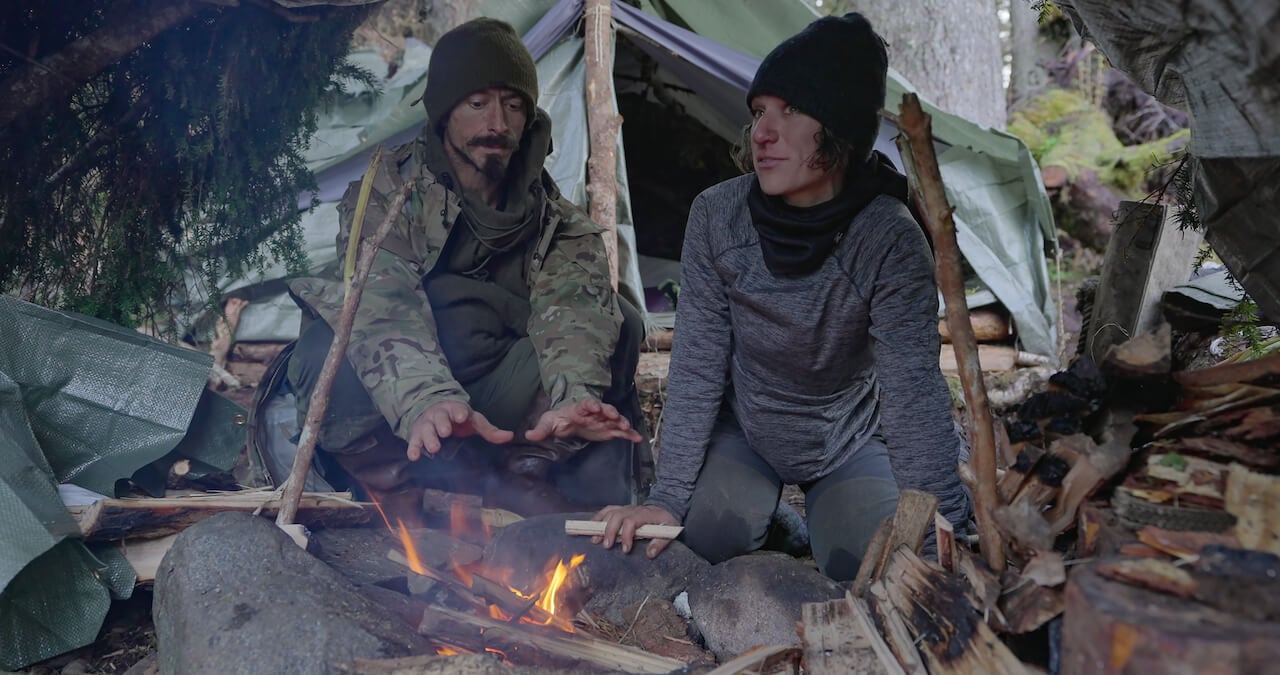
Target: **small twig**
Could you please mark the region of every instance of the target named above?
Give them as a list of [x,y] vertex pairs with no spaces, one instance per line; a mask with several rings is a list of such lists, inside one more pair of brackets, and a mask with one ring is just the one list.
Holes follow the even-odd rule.
[[618,640],[619,643],[625,643],[626,638],[630,635],[638,621],[648,601],[651,597],[651,594],[646,594],[646,597],[642,601],[637,609],[635,614],[627,629]]
[[[399,216],[414,183],[408,180],[398,191],[388,207],[384,221],[362,246],[355,276],[345,297],[338,325],[309,404],[308,412],[304,422],[292,468],[284,487],[284,498],[275,523],[282,528],[293,524],[301,496],[314,454],[321,423],[329,402],[330,390],[349,343],[357,308],[377,251]],[[378,170],[376,165],[369,170]]]

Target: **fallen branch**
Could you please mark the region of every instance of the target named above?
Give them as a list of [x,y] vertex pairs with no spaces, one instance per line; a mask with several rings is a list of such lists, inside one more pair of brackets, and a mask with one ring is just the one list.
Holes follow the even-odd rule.
[[[297,507],[314,454],[321,423],[329,402],[330,390],[349,343],[357,308],[377,251],[398,217],[413,186],[413,180],[403,184],[389,204],[385,219],[371,236],[362,245],[355,275],[345,296],[338,325],[334,327],[335,333],[309,404],[291,471],[283,489],[284,497],[282,506],[276,520],[277,526],[289,531],[297,512]],[[380,166],[372,165],[366,173],[369,181]]]
[[210,353],[214,359],[214,367],[227,370],[228,355],[232,347],[241,312],[250,303],[246,300],[238,298],[229,298],[225,303],[223,316],[219,317],[215,325],[215,336],[210,345]]
[[1004,568],[1004,554],[999,531],[992,520],[992,512],[996,505],[996,464],[994,430],[965,296],[961,254],[957,243],[951,207],[947,201],[934,150],[930,116],[923,111],[916,94],[904,94],[899,117],[899,126],[905,138],[904,158],[911,157],[906,166],[919,188],[922,208],[935,248],[938,281],[945,300],[947,319],[971,425],[970,433],[973,444],[972,462],[976,477],[975,510],[981,549],[989,565],[998,572]]
[[[79,524],[83,538],[88,541],[120,540],[127,537],[149,539],[179,532],[218,513],[229,511],[272,514],[281,504],[275,491],[243,491],[180,497],[99,500],[88,507],[71,509]],[[313,529],[329,526],[352,526],[367,523],[375,513],[360,503],[352,501],[350,492],[336,493],[308,493],[300,496],[296,511],[297,521]]]

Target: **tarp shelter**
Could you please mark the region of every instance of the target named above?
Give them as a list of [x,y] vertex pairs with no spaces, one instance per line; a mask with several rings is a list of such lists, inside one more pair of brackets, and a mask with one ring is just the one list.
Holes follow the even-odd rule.
[[[960,249],[973,271],[969,306],[999,301],[1011,311],[1023,350],[1056,357],[1056,318],[1044,255],[1046,241],[1054,241],[1051,211],[1035,163],[1025,145],[1013,136],[976,125],[924,103],[932,116],[941,172],[953,205]],[[744,95],[763,55],[818,16],[800,0],[744,3],[739,0],[641,0],[641,10],[616,0],[611,6],[618,39],[614,66],[615,92],[637,94],[680,108],[709,134],[735,144],[749,118]],[[420,132],[426,111],[415,103],[423,92],[430,47],[410,40],[402,66],[382,84],[382,95],[358,88],[324,114],[306,156],[320,190],[299,200],[303,208],[315,197],[321,205],[303,216],[306,244],[313,270],[335,259],[334,240],[338,228],[336,204],[351,181],[361,177],[374,145],[397,146]],[[538,64],[540,104],[553,118],[554,149],[547,168],[568,198],[585,207],[587,143],[583,39],[577,30],[582,18],[582,0],[494,0],[480,3],[478,14],[508,20],[518,29]],[[628,171],[628,123],[624,120],[618,151],[618,225],[621,289],[638,304],[659,280],[677,276],[669,260],[665,272],[637,246],[637,229],[664,226],[681,238],[684,224],[637,222],[633,215],[639,207]],[[285,293],[279,268],[247,279],[229,280],[223,290],[255,301],[240,316],[238,340],[287,340],[297,335],[299,314]],[[896,112],[903,93],[912,89],[896,72],[890,73],[887,107],[877,148],[902,165],[894,141]],[[387,69],[373,50],[355,51],[349,60],[376,73]],[[650,320],[663,325],[671,318],[650,313]],[[191,305],[197,308],[204,298],[196,292]],[[694,194],[714,182],[695,186]]]
[[117,487],[131,483],[162,497],[170,464],[181,458],[191,460],[194,473],[227,471],[236,463],[243,440],[244,409],[205,390],[212,358],[207,354],[167,344],[131,330],[78,314],[47,309],[0,294],[0,514],[0,671],[15,670],[92,642],[98,634],[112,597],[128,598],[136,579],[117,542],[85,543],[64,503],[97,495],[116,496]]

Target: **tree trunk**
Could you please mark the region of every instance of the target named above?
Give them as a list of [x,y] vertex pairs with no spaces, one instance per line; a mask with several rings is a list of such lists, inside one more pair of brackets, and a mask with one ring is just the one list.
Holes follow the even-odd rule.
[[1056,44],[1041,31],[1038,21],[1039,12],[1032,7],[1029,0],[1009,0],[1010,13],[1011,66],[1008,101],[1012,104],[1047,84],[1050,79],[1041,64],[1057,58],[1061,45]]
[[998,21],[994,0],[860,0],[844,4],[846,8],[862,12],[889,44],[889,65],[904,76],[920,95],[944,110],[980,124],[1003,130],[1006,120],[1005,98],[1001,75],[1002,60]]

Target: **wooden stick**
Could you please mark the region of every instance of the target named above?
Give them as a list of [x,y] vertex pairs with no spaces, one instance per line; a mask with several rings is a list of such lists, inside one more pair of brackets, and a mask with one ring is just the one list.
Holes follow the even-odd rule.
[[798,665],[802,656],[801,648],[788,645],[776,645],[774,646],[757,646],[720,665],[705,675],[740,675],[748,673],[799,673]]
[[241,312],[250,302],[240,298],[228,298],[225,304],[223,316],[218,318],[215,325],[215,336],[210,345],[210,352],[214,359],[214,364],[226,371],[228,355],[232,347]]
[[974,442],[972,461],[976,475],[975,509],[981,548],[988,563],[996,572],[1004,568],[1004,554],[999,532],[992,520],[992,512],[996,505],[996,467],[994,431],[981,369],[977,354],[977,345],[968,316],[960,251],[957,243],[951,207],[948,203],[934,151],[930,117],[923,110],[916,95],[909,93],[904,95],[899,118],[899,127],[905,136],[907,148],[903,155],[912,157],[907,169],[914,174],[924,206],[921,210],[931,233],[935,251],[938,281],[945,300],[947,320],[955,351],[967,409],[970,415],[971,435]]
[[[640,539],[677,539],[683,531],[683,526],[651,525],[643,525],[636,530],[634,537]],[[604,534],[606,526],[605,521],[565,520],[565,533],[569,535],[588,536],[599,536]]]
[[[275,523],[282,528],[293,524],[298,504],[314,454],[321,422],[329,401],[330,390],[348,345],[358,305],[378,248],[391,230],[413,186],[413,181],[407,181],[399,190],[389,205],[385,219],[374,233],[362,246],[355,276],[345,297],[338,326],[311,398],[290,474],[284,486],[284,498]],[[369,171],[376,171],[379,167],[371,166]]]
[[612,287],[615,291],[618,286],[619,270],[616,204],[617,200],[616,159],[617,135],[622,118],[614,113],[613,78],[613,32],[611,14],[611,0],[586,0],[584,8],[585,26],[585,45],[584,52],[589,141],[588,178],[589,210],[590,218],[604,229],[603,237],[610,266]]
[[1280,353],[1274,353],[1255,360],[1243,362],[1221,364],[1199,370],[1175,372],[1174,379],[1184,387],[1203,387],[1252,381],[1264,376],[1280,373]]

